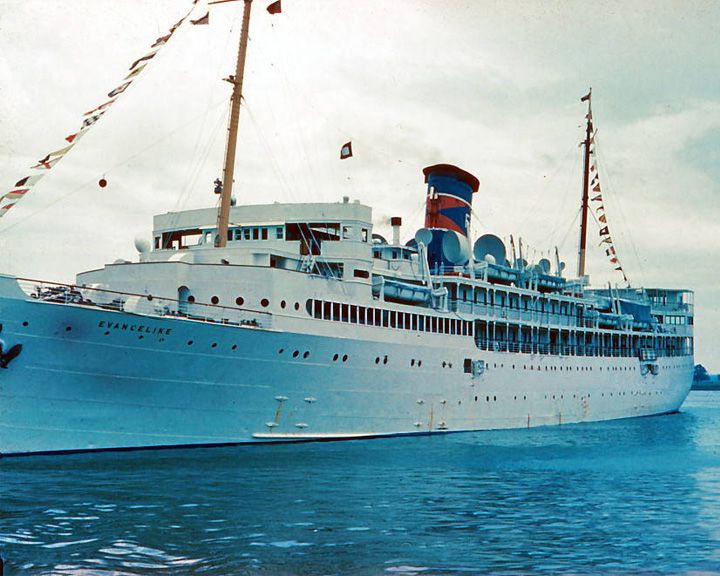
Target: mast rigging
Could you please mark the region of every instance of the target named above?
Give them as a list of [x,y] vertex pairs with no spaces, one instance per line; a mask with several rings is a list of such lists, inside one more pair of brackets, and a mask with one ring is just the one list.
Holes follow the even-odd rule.
[[242,24],[235,75],[232,79],[233,89],[231,100],[231,113],[229,123],[223,177],[221,200],[218,215],[218,231],[215,240],[215,246],[221,248],[226,247],[227,241],[232,194],[239,118],[248,39],[250,15],[252,0],[244,0],[244,7]]
[[582,211],[580,233],[578,257],[578,278],[585,276],[586,245],[587,241],[587,226],[589,202],[590,151],[590,147],[593,129],[591,105],[591,97],[592,89],[590,88],[588,94],[581,98],[581,102],[587,101],[588,107],[586,133],[586,137],[582,144],[584,147],[584,164],[582,194]]

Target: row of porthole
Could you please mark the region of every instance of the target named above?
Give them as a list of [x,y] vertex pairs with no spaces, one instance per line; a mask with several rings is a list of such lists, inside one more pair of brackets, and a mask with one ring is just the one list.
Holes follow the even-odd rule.
[[[632,391],[630,395],[664,395],[664,391],[652,391],[648,392],[638,391]],[[497,401],[497,396],[486,396],[486,402],[492,401]],[[558,399],[557,395],[553,395],[550,397],[554,400],[559,399],[564,399],[564,395],[560,394]],[[583,399],[590,398],[590,394],[588,392],[587,396],[581,395],[578,399]],[[626,396],[628,392],[619,392],[616,396]],[[512,400],[517,401],[519,396],[515,395]],[[521,400],[527,400],[527,396],[523,395]],[[476,403],[479,397],[475,395],[474,399]],[[573,393],[573,399],[577,399],[577,395]],[[544,395],[544,399],[549,399],[548,395]],[[601,393],[601,397],[605,397],[605,393]],[[613,394],[611,391],[610,395],[612,398]]]
[[442,363],[442,367],[445,368],[452,368],[452,363],[450,362],[443,361]]
[[[295,350],[291,353],[292,358],[298,358],[301,354],[299,350]],[[305,359],[309,358],[310,354],[310,352],[305,350],[302,354],[302,358]],[[284,348],[280,348],[278,351],[279,356],[280,355],[284,354],[285,350]]]
[[[572,371],[572,366],[545,366],[544,371],[557,371],[558,369],[561,371]],[[637,367],[627,367],[617,366],[615,367],[609,367],[607,371],[633,371],[637,370]],[[574,371],[593,371],[593,366],[576,366]],[[498,364],[493,362],[493,368],[498,368]],[[529,370],[535,370],[535,366],[530,365]],[[523,371],[528,369],[527,365],[523,365]],[[538,366],[536,371],[542,371],[542,367]],[[516,369],[516,365],[512,364],[511,369]],[[499,367],[504,369],[504,364],[501,363]],[[488,364],[485,369],[490,369],[490,365]],[[603,371],[603,367],[599,367],[599,371]]]
[[[238,296],[235,300],[235,304],[238,306],[242,306],[245,304],[245,300],[242,296]],[[260,301],[260,307],[266,308],[270,305],[270,301],[266,298],[262,298]],[[213,295],[210,300],[212,305],[218,305],[220,302],[219,296]],[[187,302],[191,304],[195,302],[195,297],[191,295],[187,297]],[[283,300],[280,303],[280,307],[284,310],[287,306],[287,301]],[[294,308],[297,312],[300,308],[300,303],[295,301]]]

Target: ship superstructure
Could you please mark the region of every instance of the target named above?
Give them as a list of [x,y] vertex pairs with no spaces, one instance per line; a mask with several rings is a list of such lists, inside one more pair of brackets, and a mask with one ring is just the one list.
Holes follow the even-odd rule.
[[[0,454],[13,454],[149,447],[340,439],[527,427],[667,413],[678,409],[689,392],[693,371],[693,307],[691,291],[654,288],[588,288],[583,265],[591,168],[589,161],[592,132],[589,112],[583,190],[583,222],[578,279],[567,279],[559,258],[529,264],[494,234],[483,234],[472,244],[469,227],[473,198],[481,188],[478,178],[456,166],[440,163],[423,169],[426,200],[425,226],[403,245],[400,218],[392,218],[393,240],[374,234],[371,208],[347,197],[336,203],[232,205],[232,173],[219,183],[220,207],[156,215],[151,244],[137,243],[138,261],[120,261],[78,275],[73,286],[0,275],[0,315],[3,367],[0,371]],[[242,74],[234,86],[232,124],[240,99]],[[247,38],[250,1],[246,0],[243,38]]]

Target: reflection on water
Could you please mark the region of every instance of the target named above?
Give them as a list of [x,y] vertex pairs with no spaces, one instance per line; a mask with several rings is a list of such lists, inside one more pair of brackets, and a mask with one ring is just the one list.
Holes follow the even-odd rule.
[[0,461],[0,554],[6,561],[6,574],[349,574],[560,573],[651,574],[720,573],[720,393],[692,392],[682,414],[557,428],[336,443],[5,459]]

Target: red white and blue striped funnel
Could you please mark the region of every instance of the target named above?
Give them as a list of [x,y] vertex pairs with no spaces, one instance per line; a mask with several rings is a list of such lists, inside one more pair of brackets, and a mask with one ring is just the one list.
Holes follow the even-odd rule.
[[445,164],[438,164],[424,168],[425,181],[428,185],[427,194],[425,228],[451,230],[467,236],[469,227],[473,193],[478,191],[480,184],[478,179],[471,174],[453,165]]

